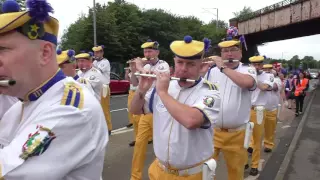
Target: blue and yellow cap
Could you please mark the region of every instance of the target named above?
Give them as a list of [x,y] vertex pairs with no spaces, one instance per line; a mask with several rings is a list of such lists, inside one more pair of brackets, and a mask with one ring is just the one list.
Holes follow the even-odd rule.
[[228,28],[227,33],[227,37],[221,41],[218,45],[221,48],[226,48],[234,46],[239,46],[241,43],[241,41],[235,37],[239,36],[238,35],[238,29],[236,27],[232,26]]
[[103,51],[104,47],[104,45],[98,45],[100,46],[96,46],[91,49],[95,52],[99,51]]
[[158,50],[159,48],[159,43],[157,41],[153,41],[149,39],[148,41],[141,45],[142,50],[143,49],[153,49]]
[[273,65],[271,64],[264,64],[263,67],[265,69],[269,69],[273,68]]
[[76,59],[90,59],[88,60],[92,59],[93,55],[93,54],[94,53],[90,52],[81,51],[80,54],[76,55],[75,58]]
[[16,30],[26,36],[31,40],[35,40],[37,39],[41,40],[48,41],[56,45],[57,45],[57,39],[59,27],[59,21],[48,14],[53,12],[53,9],[49,3],[45,0],[27,0],[26,5],[27,11],[20,11],[20,7],[18,3],[14,0],[6,0],[2,5],[2,10],[3,14],[0,14],[0,34],[12,31],[12,30]]
[[252,63],[262,63],[266,58],[266,56],[253,56],[249,58],[249,61]]
[[64,63],[74,63],[75,61],[75,51],[70,49],[70,50],[63,51],[59,49],[58,51],[57,49],[57,61],[58,65],[60,65]]
[[205,38],[203,42],[199,41],[193,40],[191,36],[188,35],[184,37],[184,40],[173,41],[170,46],[170,48],[174,54],[178,57],[185,59],[193,60],[202,59],[204,55],[205,51],[206,53],[210,47],[211,42],[209,39]]

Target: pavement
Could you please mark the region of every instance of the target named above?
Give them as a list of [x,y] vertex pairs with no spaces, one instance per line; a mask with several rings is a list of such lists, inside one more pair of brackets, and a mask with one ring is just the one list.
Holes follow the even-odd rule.
[[320,179],[320,123],[319,119],[320,115],[320,89],[315,90],[315,96],[308,112],[305,117],[305,122],[303,122],[301,130],[302,130],[292,154],[291,158],[291,162],[290,162],[288,167],[284,174],[284,179],[289,180],[313,180]]
[[[130,179],[131,165],[133,151],[133,147],[129,147],[129,143],[133,140],[133,129],[124,127],[129,123],[127,111],[127,95],[117,95],[111,97],[111,106],[110,104],[113,127],[112,135],[108,144],[106,152],[105,163],[103,174],[103,179],[107,180],[126,180]],[[299,123],[298,120],[302,117],[294,118],[294,111],[286,111],[286,119],[278,122],[277,126],[275,143],[276,143],[275,151],[269,154],[262,152],[259,167],[261,174],[254,177],[248,175],[250,168],[245,173],[245,180],[263,179],[270,180],[275,178],[282,161],[281,161],[284,157]],[[153,151],[153,144],[148,145],[144,170],[143,175],[143,180],[148,180],[148,168],[155,157]],[[227,171],[225,163],[221,154],[218,162],[218,166],[216,170],[216,180],[227,180]],[[312,93],[307,96],[305,105],[310,101]],[[315,81],[311,81],[312,85],[310,91],[313,91],[314,87]],[[268,176],[268,173],[271,173],[272,177]],[[320,149],[320,146],[316,148]],[[269,168],[266,171],[265,168]],[[320,140],[320,136],[318,136]]]

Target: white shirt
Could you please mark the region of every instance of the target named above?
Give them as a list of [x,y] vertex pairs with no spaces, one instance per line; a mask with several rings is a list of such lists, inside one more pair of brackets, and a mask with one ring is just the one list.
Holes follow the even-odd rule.
[[[37,100],[17,103],[7,112],[0,123],[0,143],[3,149],[0,149],[0,163],[2,176],[7,180],[27,179],[40,180],[100,180],[103,168],[105,151],[106,146],[109,139],[104,115],[100,104],[86,88],[82,88],[73,78],[69,77],[57,82],[40,96]],[[42,140],[46,137],[52,137],[53,135],[44,130],[39,129],[42,126],[49,129],[53,133],[55,137],[47,147],[41,150],[43,152],[24,160],[22,157],[24,148],[30,147],[32,149],[37,146],[38,140]],[[31,136],[37,132],[40,134],[31,142]],[[30,143],[24,144],[30,139]]]
[[79,81],[83,83],[85,83],[81,81],[81,78],[83,78],[87,80],[90,84],[94,92],[96,98],[100,101],[101,99],[102,90],[103,86],[103,76],[100,71],[93,67],[91,69],[85,72],[83,72],[79,73],[80,80]]
[[[138,86],[133,86],[131,82],[130,83],[130,90],[136,91]],[[131,71],[129,74],[128,72],[128,76],[130,79],[132,75]]]
[[[170,69],[169,65],[166,61],[162,60],[158,60],[155,65],[150,64],[146,64],[144,67],[145,70],[148,70],[154,73],[155,75],[158,72],[165,72],[170,73]],[[154,88],[156,84],[156,82],[154,81],[150,89],[148,90],[152,90],[153,86]]]
[[[241,88],[237,85],[228,77],[223,73],[221,73],[220,68],[214,67],[204,76],[211,82],[216,85],[217,85],[221,95],[221,106],[220,110],[219,117],[215,123],[217,127],[229,129],[237,128],[244,124],[249,122],[250,118],[251,102],[251,90],[255,90],[256,86],[251,89],[245,89]],[[241,73],[246,74],[250,76],[254,79],[256,84],[256,69],[253,67],[244,65],[241,63],[239,63],[239,66],[234,70]]]
[[1,120],[3,116],[9,108],[17,102],[20,101],[17,98],[5,95],[0,94],[0,120]]
[[[265,106],[266,109],[267,102],[270,97],[271,99],[271,90],[262,91],[258,88],[256,88],[255,91],[252,92],[252,105],[255,106]],[[261,83],[266,84],[271,88],[273,87],[274,79],[274,78],[273,74],[262,72],[262,73],[258,75],[258,83]]]
[[[171,81],[169,86],[168,93],[178,101],[181,103],[197,108],[205,114],[208,122],[203,125],[207,127],[190,130],[187,129],[172,117],[163,104],[160,98],[154,90],[148,92],[145,97],[146,102],[143,110],[147,113],[151,112],[150,106],[153,110],[153,135],[155,156],[160,160],[160,162],[165,165],[168,161],[171,166],[176,168],[183,169],[194,165],[210,158],[213,154],[213,144],[212,140],[213,132],[213,128],[210,128],[213,121],[218,118],[220,103],[220,98],[218,90],[210,90],[208,85],[204,83],[203,78],[198,84],[191,88],[181,88],[177,81]],[[155,96],[152,98],[152,93]],[[206,99],[208,103],[205,103]],[[168,155],[168,150],[169,152],[169,158]]]
[[[274,83],[278,86],[278,90],[276,91],[270,91],[270,94],[266,105],[266,109],[269,111],[273,111],[277,109],[278,108],[278,104],[280,104],[280,93],[282,89],[282,83],[280,78],[279,77],[275,77],[274,79]],[[272,75],[273,77],[273,74],[269,74]]]
[[103,84],[109,85],[110,83],[110,74],[111,68],[110,63],[107,59],[103,58],[103,59],[99,61],[97,60],[96,59],[93,63],[93,66],[101,72],[104,78],[103,80]]

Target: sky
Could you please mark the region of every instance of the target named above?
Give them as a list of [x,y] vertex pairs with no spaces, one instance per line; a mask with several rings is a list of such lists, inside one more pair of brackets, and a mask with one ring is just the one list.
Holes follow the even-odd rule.
[[[211,20],[216,19],[217,10],[214,8],[218,8],[218,16],[219,20],[223,20],[229,23],[229,19],[234,18],[233,13],[241,10],[245,6],[250,7],[254,10],[258,10],[265,7],[281,1],[281,0],[228,0],[192,0],[125,0],[134,4],[143,9],[160,8],[177,15],[188,16],[192,15],[207,23]],[[320,52],[316,47],[320,47],[320,35],[311,36],[281,41],[267,43],[263,46],[259,47],[259,53],[271,58],[278,58],[290,59],[292,56],[297,55],[302,58],[307,55],[312,56],[316,59],[320,60]],[[63,34],[64,30],[67,29],[70,24],[76,21],[80,14],[88,12],[88,8],[93,6],[93,0],[48,0],[56,12],[52,15],[60,21],[59,39]],[[106,3],[112,0],[96,0],[96,3]]]

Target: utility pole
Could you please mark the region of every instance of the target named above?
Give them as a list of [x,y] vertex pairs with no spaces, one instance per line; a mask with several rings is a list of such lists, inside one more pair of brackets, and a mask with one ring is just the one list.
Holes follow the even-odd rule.
[[[203,8],[203,10],[207,13],[214,14],[212,15],[216,16],[216,30],[218,30],[219,22],[218,24],[219,18],[219,14],[218,16],[219,12],[218,8]],[[213,9],[216,10],[216,14],[212,13],[209,9]]]
[[96,5],[95,0],[93,0],[93,21],[94,35],[94,46],[98,45],[97,44],[97,40],[96,27]]

